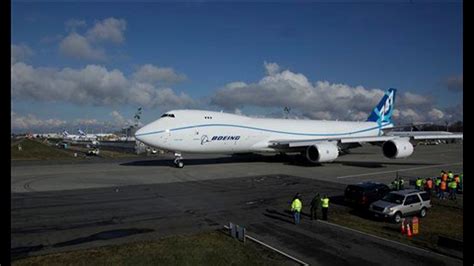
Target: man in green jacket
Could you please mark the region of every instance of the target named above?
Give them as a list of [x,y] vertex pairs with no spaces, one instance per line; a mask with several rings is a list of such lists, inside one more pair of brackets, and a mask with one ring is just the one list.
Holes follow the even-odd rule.
[[295,224],[299,224],[300,222],[300,215],[302,207],[302,203],[300,199],[300,195],[298,192],[297,194],[294,198],[291,205],[291,211],[292,211],[294,216],[294,220]]
[[328,211],[329,205],[329,199],[327,195],[324,195],[322,199],[321,198],[322,214],[323,217],[322,218],[323,220],[327,220]]

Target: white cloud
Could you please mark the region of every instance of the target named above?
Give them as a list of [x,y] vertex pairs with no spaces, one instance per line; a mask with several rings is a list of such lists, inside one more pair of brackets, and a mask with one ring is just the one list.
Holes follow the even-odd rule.
[[[312,119],[364,120],[368,117],[370,112],[379,101],[384,94],[385,89],[369,89],[362,86],[352,86],[345,84],[331,83],[327,81],[321,81],[311,82],[305,75],[287,70],[280,70],[278,64],[264,62],[267,75],[255,83],[231,82],[216,91],[211,97],[211,103],[230,112],[248,106],[253,106],[267,108],[281,108],[288,106],[297,113]],[[402,92],[398,90],[398,95],[395,102],[396,106],[394,113],[397,123],[401,123],[434,120],[441,116],[442,110],[433,110],[434,102],[433,98],[410,92]]]
[[158,107],[163,109],[176,108],[190,108],[196,105],[196,101],[186,94],[182,92],[178,94],[169,88],[158,88],[151,84],[138,82],[132,79],[128,79],[120,70],[115,69],[109,70],[102,66],[94,65],[88,65],[80,69],[65,68],[60,70],[49,68],[36,68],[24,63],[17,63],[11,66],[11,86],[12,98],[16,100],[44,101],[57,102],[67,102],[82,105],[97,105],[114,106],[123,104],[136,105],[152,108]]
[[34,53],[32,49],[28,46],[24,44],[17,45],[13,44],[11,44],[11,64],[13,64],[20,61],[25,61],[29,59],[30,57],[34,55]]
[[434,121],[440,120],[444,118],[445,116],[444,112],[436,108],[432,108],[431,111],[428,112],[429,117]]
[[65,22],[65,26],[68,31],[74,31],[77,29],[75,28],[84,27],[87,25],[85,21],[83,20],[73,19],[71,19]]
[[139,82],[155,84],[156,83],[174,83],[182,81],[186,79],[186,76],[183,74],[179,74],[174,71],[173,68],[161,68],[150,64],[147,64],[140,67],[133,75],[134,79]]
[[92,47],[87,39],[81,35],[74,32],[71,33],[60,42],[59,47],[60,52],[64,55],[70,57],[78,59],[96,60],[101,61],[106,59],[105,53],[102,49]]
[[86,35],[89,40],[98,42],[102,41],[106,41],[116,43],[121,43],[125,40],[124,33],[127,24],[124,19],[116,19],[111,17],[95,23],[94,27],[87,31]]
[[[127,119],[121,115],[118,111],[115,110],[110,113],[113,119],[113,124],[119,127],[123,127],[133,125],[135,124],[135,121],[132,119]],[[140,122],[139,124],[141,124]]]
[[267,63],[265,60],[264,65],[264,66],[266,70],[267,75],[271,75],[270,76],[274,75],[278,73],[280,69],[279,65],[275,63]]
[[66,121],[61,120],[57,119],[48,119],[44,120],[37,118],[34,114],[21,115],[14,113],[16,112],[11,112],[11,126],[12,130],[30,130],[34,129],[43,128],[60,127],[65,125]]

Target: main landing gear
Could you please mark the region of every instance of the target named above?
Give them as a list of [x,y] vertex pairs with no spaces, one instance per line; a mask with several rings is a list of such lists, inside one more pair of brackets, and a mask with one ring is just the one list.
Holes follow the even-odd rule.
[[175,153],[174,165],[178,168],[183,168],[184,166],[183,158],[180,153]]

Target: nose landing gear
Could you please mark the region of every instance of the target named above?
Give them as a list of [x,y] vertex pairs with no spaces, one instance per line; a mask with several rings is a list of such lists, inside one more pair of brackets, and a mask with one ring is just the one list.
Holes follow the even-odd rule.
[[180,153],[175,153],[174,165],[178,168],[183,168],[184,166],[183,158]]

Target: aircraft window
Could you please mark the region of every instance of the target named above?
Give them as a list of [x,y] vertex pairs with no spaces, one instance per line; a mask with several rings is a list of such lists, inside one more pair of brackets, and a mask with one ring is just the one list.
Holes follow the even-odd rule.
[[173,114],[165,114],[167,113],[164,114],[160,117],[173,117],[174,119],[175,115]]
[[212,117],[210,116],[205,116],[205,119],[212,119]]

